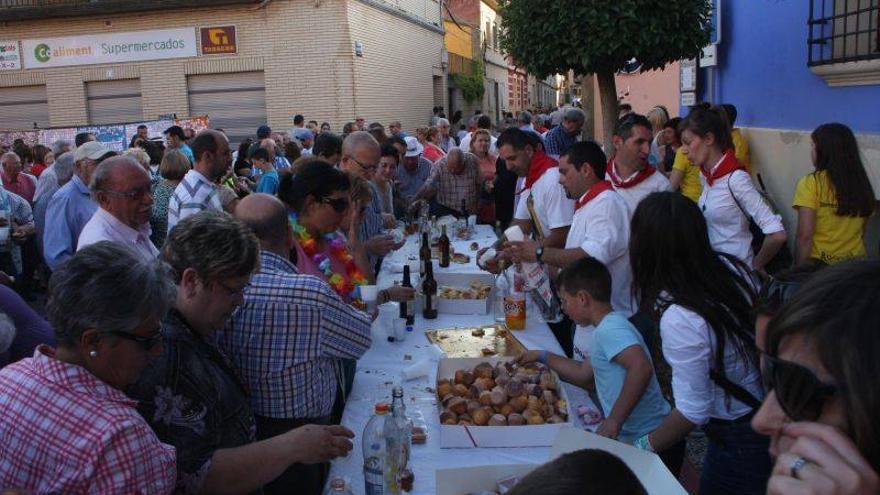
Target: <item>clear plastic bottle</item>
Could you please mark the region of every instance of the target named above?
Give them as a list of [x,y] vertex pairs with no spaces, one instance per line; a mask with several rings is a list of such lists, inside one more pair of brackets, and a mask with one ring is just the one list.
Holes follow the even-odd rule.
[[406,410],[403,398],[403,388],[398,385],[393,388],[393,398],[390,416],[386,416],[384,432],[385,436],[387,461],[385,475],[387,493],[396,495],[401,493],[400,474],[407,466],[411,448],[411,441],[412,423],[406,416]]
[[375,414],[369,421],[364,430],[362,438],[362,444],[364,464],[365,495],[382,495],[386,493],[385,473],[387,461],[385,434],[385,420],[389,417],[388,413],[390,409],[388,403],[377,403],[374,410]]
[[496,274],[495,285],[493,310],[495,323],[498,325],[504,325],[506,321],[505,308],[505,298],[508,294],[510,287],[507,277],[506,271],[503,271],[497,275]]
[[338,477],[334,477],[330,482],[327,489],[324,493],[324,495],[353,495],[353,493],[347,486],[345,479]]

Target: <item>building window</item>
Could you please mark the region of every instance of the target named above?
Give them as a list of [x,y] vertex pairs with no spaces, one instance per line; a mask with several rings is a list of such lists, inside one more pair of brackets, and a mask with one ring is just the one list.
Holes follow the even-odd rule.
[[498,28],[497,24],[493,24],[492,28],[492,32],[493,46],[495,51],[499,51],[498,36]]
[[484,36],[485,42],[485,46],[487,49],[492,47],[491,24],[489,21],[486,21],[485,33]]
[[877,0],[810,0],[809,37],[808,63],[810,67],[848,62],[853,62],[880,59],[880,30],[877,25],[880,20],[880,8]]

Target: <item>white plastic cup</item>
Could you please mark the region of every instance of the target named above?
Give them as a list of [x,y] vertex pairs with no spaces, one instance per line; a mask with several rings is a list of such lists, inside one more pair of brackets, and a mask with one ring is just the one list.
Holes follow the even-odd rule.
[[359,285],[359,291],[361,298],[366,305],[368,315],[369,314],[373,314],[376,310],[376,306],[378,295],[378,285]]

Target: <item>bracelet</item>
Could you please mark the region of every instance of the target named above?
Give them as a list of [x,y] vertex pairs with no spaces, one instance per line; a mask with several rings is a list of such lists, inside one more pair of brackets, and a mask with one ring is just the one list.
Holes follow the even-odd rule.
[[646,434],[635,441],[633,446],[641,450],[643,450],[654,453],[655,451],[650,441],[649,434]]
[[539,352],[538,360],[539,362],[545,365],[547,365],[548,354],[549,354],[547,350],[543,350]]

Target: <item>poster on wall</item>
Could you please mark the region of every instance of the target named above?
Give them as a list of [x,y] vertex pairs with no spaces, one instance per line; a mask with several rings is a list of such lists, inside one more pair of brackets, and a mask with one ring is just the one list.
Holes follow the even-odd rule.
[[45,129],[40,131],[40,142],[48,146],[57,141],[64,140],[73,143],[75,142],[76,128],[59,128],[55,129]]
[[12,40],[0,40],[0,70],[17,70],[22,68],[18,41]]
[[126,149],[128,144],[125,134],[125,125],[104,125],[100,126],[86,126],[77,128],[77,133],[86,132],[94,134],[97,140],[109,148],[115,151],[120,152]]

